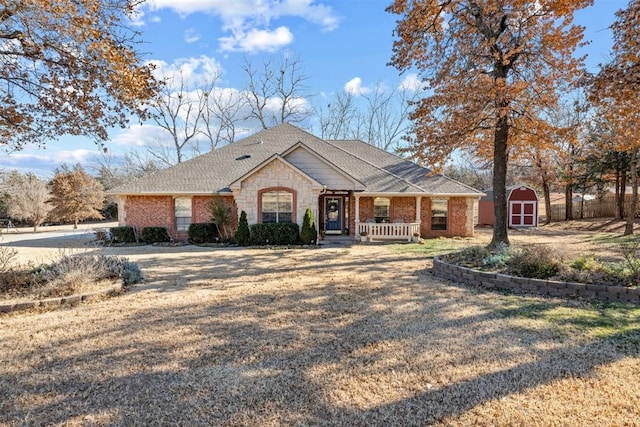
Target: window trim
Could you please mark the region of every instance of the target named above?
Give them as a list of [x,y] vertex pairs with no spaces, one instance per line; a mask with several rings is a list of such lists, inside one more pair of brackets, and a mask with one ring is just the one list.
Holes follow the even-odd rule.
[[270,188],[265,188],[258,191],[258,204],[257,209],[258,213],[258,217],[257,219],[259,223],[263,223],[262,206],[262,196],[264,193],[277,192],[286,192],[292,194],[292,210],[291,215],[292,219],[291,223],[297,223],[297,194],[296,190],[286,187],[268,187]]
[[[174,197],[173,202],[173,222],[176,232],[188,232],[188,228],[193,222],[193,197]],[[190,216],[177,216],[176,202],[180,199],[189,200],[189,206]],[[186,219],[188,223],[186,226],[182,225],[178,226],[178,218],[182,219]]]
[[[391,220],[391,210],[392,198],[388,197],[380,196],[373,198],[373,215],[376,222],[383,222],[389,223]],[[377,215],[376,208],[376,201],[379,200],[383,200],[383,199],[389,202],[385,205],[382,205],[387,208],[387,215],[385,216],[381,216]],[[384,218],[382,219],[384,220],[378,221],[379,218]],[[387,220],[385,222],[384,219],[385,219]]]
[[[430,215],[431,222],[430,227],[431,231],[447,231],[449,223],[449,214],[450,208],[449,203],[449,199],[445,198],[431,198]],[[445,221],[444,222],[444,228],[434,228],[434,218],[444,218],[440,215],[434,216],[434,201],[441,201],[446,203],[446,209],[444,217]],[[440,224],[440,220],[436,223]]]

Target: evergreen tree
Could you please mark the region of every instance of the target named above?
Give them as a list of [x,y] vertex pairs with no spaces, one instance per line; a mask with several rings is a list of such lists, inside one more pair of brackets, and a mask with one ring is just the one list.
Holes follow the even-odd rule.
[[314,220],[311,210],[307,208],[304,215],[302,227],[300,235],[301,242],[307,245],[314,244],[317,239],[317,231]]
[[235,233],[235,243],[241,246],[245,246],[249,245],[250,239],[250,232],[245,211],[242,211],[239,219],[238,226]]

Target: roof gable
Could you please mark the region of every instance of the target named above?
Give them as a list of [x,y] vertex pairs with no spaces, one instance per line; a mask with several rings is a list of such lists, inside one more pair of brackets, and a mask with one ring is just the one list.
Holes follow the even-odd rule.
[[348,190],[365,190],[365,185],[346,172],[327,160],[302,142],[298,142],[280,155],[285,158],[290,162],[329,188]]
[[232,191],[240,188],[243,181],[259,173],[269,165],[275,162],[280,162],[302,176],[310,182],[313,187],[321,189],[325,186],[289,162],[278,154],[275,154],[233,182],[229,184],[229,187]]

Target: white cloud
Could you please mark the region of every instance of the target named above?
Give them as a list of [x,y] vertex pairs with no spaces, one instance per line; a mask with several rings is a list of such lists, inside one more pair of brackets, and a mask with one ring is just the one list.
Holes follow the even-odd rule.
[[408,91],[417,92],[421,90],[423,86],[423,84],[416,73],[412,73],[405,76],[399,84],[399,89]]
[[150,22],[155,23],[160,23],[162,19],[161,18],[160,16],[156,15],[155,15],[150,18]]
[[206,84],[221,75],[223,71],[221,65],[214,58],[203,55],[199,57],[178,58],[171,63],[160,60],[149,61],[156,67],[152,74],[158,79],[168,79],[167,83],[171,88],[172,84],[176,90],[179,86],[181,77],[186,82],[195,85]]
[[32,172],[41,177],[49,178],[53,176],[54,169],[65,164],[72,166],[79,163],[85,165],[90,162],[95,161],[101,157],[101,151],[97,147],[93,150],[83,149],[53,151],[50,149],[36,151],[32,153],[16,152],[3,156],[0,162],[0,168],[10,170],[14,169],[23,172]]
[[138,27],[144,26],[145,22],[144,21],[145,13],[143,9],[139,8],[133,11],[129,17],[130,20],[132,25]]
[[141,125],[135,125],[121,131],[119,134],[112,138],[112,143],[122,147],[130,148],[137,147],[152,146],[161,141],[167,140],[169,144],[171,138],[168,132],[156,125],[148,124],[143,124]]
[[372,89],[364,86],[362,86],[362,79],[359,77],[355,77],[345,84],[344,89],[348,94],[354,95],[358,96],[359,95],[363,95],[372,92]]
[[230,33],[229,36],[220,38],[220,48],[224,51],[240,51],[254,52],[258,50],[272,51],[291,43],[293,36],[288,28],[281,26],[276,29],[272,29],[270,24],[274,20],[287,17],[300,18],[318,25],[325,31],[332,31],[338,27],[340,19],[334,12],[332,7],[312,0],[183,0],[179,1],[171,0],[148,0],[142,7],[152,10],[169,9],[183,16],[198,12],[210,14],[219,17],[222,21],[222,29]]
[[190,28],[185,31],[184,35],[184,39],[186,43],[192,43],[197,42],[201,38],[200,34],[197,33],[195,29],[191,28]]
[[281,26],[273,31],[253,29],[247,32],[241,31],[234,32],[232,36],[219,38],[220,46],[223,51],[238,51],[255,53],[261,51],[272,52],[290,44],[293,40],[293,35],[287,27]]

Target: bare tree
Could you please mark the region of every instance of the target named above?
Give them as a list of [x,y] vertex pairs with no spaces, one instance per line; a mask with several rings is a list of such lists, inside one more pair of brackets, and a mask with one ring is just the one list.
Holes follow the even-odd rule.
[[234,142],[238,123],[242,121],[243,117],[242,112],[246,107],[246,98],[239,92],[233,89],[216,88],[214,84],[209,84],[210,92],[202,92],[201,96],[205,98],[204,100],[205,108],[202,114],[202,122],[199,131],[201,135],[209,141],[209,146],[210,150],[216,149],[219,145],[230,144]]
[[335,140],[340,139],[347,139],[353,137],[352,123],[354,123],[358,114],[358,109],[355,101],[355,97],[352,93],[346,92],[338,92],[334,99],[330,100],[326,105],[319,105],[313,108],[319,124],[319,136],[323,139]]
[[303,123],[312,113],[305,100],[309,97],[305,83],[310,78],[304,74],[301,58],[291,58],[287,54],[279,61],[275,62],[272,58],[264,61],[261,70],[257,70],[246,58],[243,68],[248,79],[247,88],[245,95],[247,104],[250,110],[248,118],[257,119],[263,129],[286,122],[291,123]]
[[409,116],[412,103],[418,100],[418,92],[412,90],[397,88],[387,89],[382,84],[378,84],[371,94],[364,94],[363,97],[366,101],[366,108],[363,116],[362,127],[358,132],[359,138],[381,149],[386,150],[397,147],[401,144],[401,138],[407,134],[411,127]]
[[[171,135],[177,163],[181,163],[184,159],[184,150],[199,133],[199,125],[206,107],[206,96],[192,96],[197,89],[189,86],[181,71],[178,76],[165,76],[162,80],[162,86],[158,95],[151,103],[152,117],[155,123]],[[166,156],[167,152],[160,145],[150,152],[158,157],[160,161],[172,163]]]
[[38,228],[45,220],[52,207],[47,203],[50,197],[46,183],[30,173],[23,175],[15,171],[6,176],[4,183],[6,186],[9,198],[7,206],[7,214],[12,218],[30,222],[33,226],[34,233]]
[[329,139],[359,139],[384,150],[391,150],[398,147],[402,143],[402,139],[410,129],[409,111],[411,103],[418,99],[418,92],[405,88],[389,88],[379,83],[371,93],[340,92],[324,106],[316,106],[315,111],[319,125],[319,133],[322,138]]

